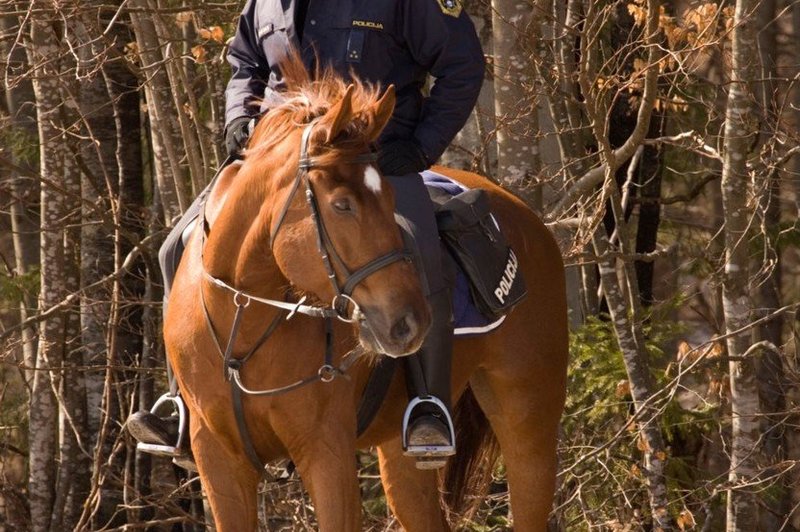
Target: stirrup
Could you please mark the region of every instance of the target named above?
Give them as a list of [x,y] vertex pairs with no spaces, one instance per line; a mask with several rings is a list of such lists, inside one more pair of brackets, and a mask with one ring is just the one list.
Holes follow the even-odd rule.
[[[438,464],[442,461],[433,459],[441,459],[455,454],[455,443],[454,439],[455,435],[454,426],[449,411],[442,401],[436,397],[432,396],[426,396],[424,397],[415,397],[409,403],[404,414],[402,426],[402,442],[404,455],[420,459],[421,463],[430,462],[428,467],[422,467],[425,469],[442,467],[434,464]],[[412,412],[421,404],[432,404],[442,413],[449,431],[449,445],[408,445],[408,430]]]
[[148,453],[162,456],[166,456],[174,458],[185,453],[183,449],[182,450],[186,428],[186,407],[179,394],[173,395],[165,393],[157,400],[149,412],[156,415],[160,407],[166,403],[172,403],[174,411],[177,411],[179,417],[178,422],[178,437],[175,446],[147,443],[141,442],[137,443],[137,450]]

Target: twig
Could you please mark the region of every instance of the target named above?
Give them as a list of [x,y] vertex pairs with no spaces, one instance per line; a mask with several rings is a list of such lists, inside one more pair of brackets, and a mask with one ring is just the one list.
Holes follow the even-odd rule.
[[45,320],[64,309],[76,303],[83,293],[87,292],[104,285],[119,278],[126,273],[133,264],[135,259],[141,254],[148,258],[147,248],[149,244],[157,235],[153,234],[148,236],[143,239],[128,253],[122,266],[116,271],[107,275],[101,279],[84,287],[80,290],[67,295],[63,300],[47,309],[19,323],[0,332],[0,342],[6,339],[16,332]]

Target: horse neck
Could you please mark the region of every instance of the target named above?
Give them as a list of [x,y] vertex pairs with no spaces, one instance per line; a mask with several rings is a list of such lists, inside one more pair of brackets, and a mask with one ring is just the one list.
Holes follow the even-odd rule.
[[286,282],[278,268],[271,250],[269,242],[270,212],[267,186],[259,177],[257,172],[247,172],[244,167],[236,177],[232,189],[227,195],[224,206],[214,222],[204,249],[204,266],[211,275],[224,280],[236,288],[258,296],[273,297]]

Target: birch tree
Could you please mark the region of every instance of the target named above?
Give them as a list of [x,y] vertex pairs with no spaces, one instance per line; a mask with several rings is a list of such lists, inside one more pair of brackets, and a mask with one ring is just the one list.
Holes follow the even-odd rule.
[[756,54],[752,53],[756,46],[756,28],[753,14],[758,0],[737,0],[731,37],[731,71],[725,114],[722,179],[721,183],[724,214],[725,256],[723,280],[723,306],[730,370],[732,422],[732,442],[727,509],[727,531],[752,531],[758,528],[758,506],[756,495],[748,486],[758,474],[760,433],[758,416],[760,412],[754,352],[750,348],[749,334],[746,330],[751,320],[751,297],[749,289],[749,233],[752,193],[747,164],[747,158],[756,133],[753,104]]
[[[34,70],[33,86],[35,95],[40,149],[39,173],[41,177],[41,281],[39,303],[40,312],[60,303],[71,290],[77,288],[77,277],[69,274],[68,257],[77,242],[70,240],[64,224],[73,215],[76,174],[66,161],[73,158],[67,152],[61,93],[59,79],[62,74],[61,69],[59,40],[52,26],[51,17],[38,17],[31,21],[31,36],[28,46],[28,59]],[[39,333],[39,345],[31,391],[29,414],[29,486],[31,519],[33,530],[49,530],[54,522],[52,513],[56,505],[57,452],[60,435],[57,430],[58,414],[57,392],[59,385],[59,370],[68,347],[67,338],[70,317],[68,312],[61,312],[42,322]]]

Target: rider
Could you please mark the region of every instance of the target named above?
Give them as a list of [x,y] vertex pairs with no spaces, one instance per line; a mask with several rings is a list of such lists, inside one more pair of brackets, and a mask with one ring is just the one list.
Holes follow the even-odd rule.
[[[454,436],[449,430],[450,368],[452,346],[451,299],[444,273],[432,207],[418,174],[437,160],[467,120],[478,97],[484,74],[484,57],[473,25],[460,0],[373,0],[367,3],[350,0],[247,0],[227,56],[233,75],[227,86],[225,142],[229,154],[235,158],[244,147],[257,119],[279,100],[283,82],[278,65],[292,46],[300,50],[304,62],[312,73],[315,66],[330,66],[346,78],[354,75],[371,82],[395,86],[397,101],[392,117],[378,141],[378,164],[383,174],[390,177],[397,192],[398,211],[418,229],[413,236],[420,255],[434,322],[419,353],[408,358],[406,368],[410,396],[423,398],[414,402],[405,438],[412,455],[429,457],[417,465],[427,468],[443,465],[443,456],[454,452]],[[196,201],[172,230],[159,254],[167,294],[182,251],[181,235],[198,212],[200,201]],[[141,441],[175,445],[175,428],[150,412],[138,412],[128,419],[128,429]],[[423,93],[428,73],[435,78],[428,96]]]

